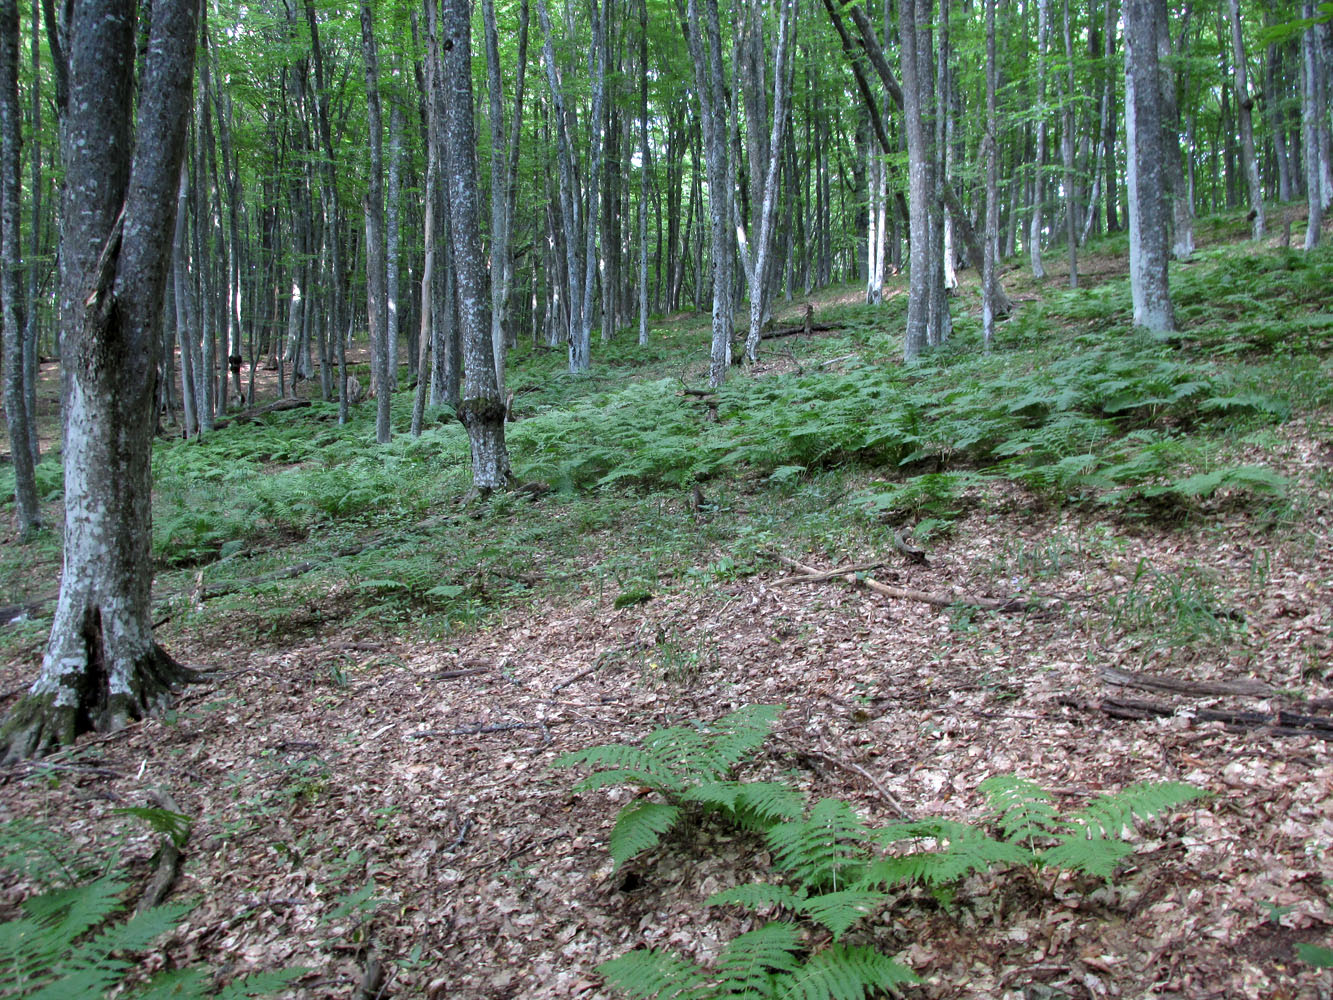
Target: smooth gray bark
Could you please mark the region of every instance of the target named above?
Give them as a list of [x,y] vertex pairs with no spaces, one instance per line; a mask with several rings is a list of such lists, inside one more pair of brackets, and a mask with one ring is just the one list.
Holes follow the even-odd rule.
[[1126,88],[1127,175],[1130,224],[1130,271],[1134,324],[1157,334],[1176,329],[1168,285],[1168,220],[1166,207],[1161,99],[1156,31],[1159,20],[1152,6],[1160,0],[1125,0],[1124,13]]
[[25,385],[22,262],[20,219],[20,152],[21,136],[18,76],[19,30],[16,0],[0,0],[0,324],[3,328],[4,403],[14,472],[19,535],[26,539],[43,524],[35,483],[34,449],[30,438],[36,434]]
[[685,7],[677,0],[694,69],[696,88],[701,110],[700,117],[708,186],[710,240],[713,271],[712,291],[712,332],[709,369],[710,386],[717,387],[724,382],[731,359],[731,339],[734,320],[733,291],[733,259],[735,248],[732,228],[733,166],[731,162],[727,126],[729,115],[728,89],[722,54],[717,0],[703,0],[704,10],[701,20],[698,0],[689,0]]
[[370,165],[365,203],[367,298],[372,358],[372,376],[377,404],[376,438],[379,444],[387,443],[391,438],[390,413],[392,386],[388,371],[388,327],[386,293],[384,195],[382,140],[383,126],[378,84],[378,62],[372,10],[369,3],[363,2],[361,8],[361,36],[367,95]]
[[0,757],[10,761],[45,752],[89,730],[110,731],[168,704],[174,688],[193,677],[154,643],[151,614],[151,455],[159,331],[196,42],[197,5],[191,0],[154,0],[133,140],[130,133],[135,31],[133,0],[82,0],[73,6],[69,38],[70,98],[62,132],[66,174],[61,255],[65,493],[64,561],[59,599],[40,676],[0,729]]
[[468,432],[472,458],[473,490],[483,494],[506,487],[511,471],[504,437],[506,408],[497,383],[492,350],[489,290],[478,219],[478,181],[475,157],[474,105],[472,83],[470,6],[468,0],[445,0],[442,7],[441,28],[442,76],[445,111],[446,176],[450,187],[450,227],[455,262],[459,318],[464,358],[464,387],[458,415]]
[[1045,273],[1041,256],[1041,238],[1043,229],[1044,189],[1044,172],[1047,149],[1046,81],[1049,28],[1049,0],[1037,0],[1038,24],[1037,45],[1036,98],[1036,145],[1031,215],[1029,224],[1028,247],[1032,273],[1035,279],[1044,279]]
[[1231,31],[1233,66],[1233,86],[1237,107],[1237,120],[1240,132],[1242,167],[1247,183],[1252,221],[1252,237],[1257,241],[1265,236],[1266,219],[1255,144],[1252,113],[1254,100],[1249,90],[1247,65],[1240,17],[1239,0],[1229,0],[1228,9]]
[[[1321,175],[1319,129],[1321,120],[1326,116],[1327,110],[1322,100],[1321,73],[1321,54],[1315,28],[1309,28],[1302,35],[1302,101],[1304,146],[1306,159],[1307,227],[1304,243],[1305,250],[1312,250],[1320,243],[1323,217],[1323,201],[1321,189]],[[1312,20],[1314,16],[1314,0],[1304,0],[1304,17]]]

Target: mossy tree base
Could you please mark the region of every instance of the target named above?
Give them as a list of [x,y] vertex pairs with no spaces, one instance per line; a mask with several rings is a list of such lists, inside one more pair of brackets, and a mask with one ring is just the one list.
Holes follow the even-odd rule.
[[[92,732],[114,732],[131,723],[170,708],[182,687],[199,679],[200,674],[176,661],[154,642],[147,653],[131,664],[121,664],[111,673],[103,669],[86,669],[76,674],[67,673],[52,685],[46,671],[35,687],[16,704],[0,727],[0,762],[8,764],[45,755],[75,742],[79,736]],[[128,676],[128,690],[112,692],[109,676]]]

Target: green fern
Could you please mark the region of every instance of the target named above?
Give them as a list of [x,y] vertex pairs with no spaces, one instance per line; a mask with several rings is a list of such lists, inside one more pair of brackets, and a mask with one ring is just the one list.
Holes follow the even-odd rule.
[[1049,836],[1056,821],[1056,813],[1050,802],[1050,795],[1033,782],[1011,775],[997,775],[983,781],[978,787],[986,796],[995,816],[995,821],[1006,840],[1032,845],[1036,840]]
[[1206,794],[1201,789],[1179,782],[1133,784],[1119,793],[1100,795],[1063,821],[1064,830],[1056,835],[1057,843],[1039,854],[1040,864],[1079,871],[1109,880],[1120,861],[1134,851],[1131,845],[1121,839],[1122,832],[1133,827],[1135,821],[1150,819],[1172,808],[1198,799]]
[[[31,1000],[69,1000],[76,997],[100,997],[117,988],[135,964],[134,956],[174,929],[194,905],[190,903],[176,903],[151,908],[119,922],[126,883],[111,875],[84,884],[55,890],[29,899],[22,906],[23,916],[0,925],[0,995]],[[205,968],[167,972],[127,995],[136,998],[192,998],[209,996],[212,978]],[[275,992],[302,972],[298,969],[271,973],[237,981],[217,996],[232,998]]]
[[670,804],[639,801],[626,806],[619,814],[609,839],[609,850],[617,868],[643,853],[657,846],[663,836],[675,826],[681,814],[680,808]]
[[635,950],[597,967],[609,986],[637,1000],[741,1000],[861,1000],[918,981],[912,972],[886,955],[869,948],[833,945],[805,958],[805,946],[799,928],[784,922],[774,922],[735,938],[723,949],[711,971],[666,950]]
[[911,971],[891,958],[871,948],[834,945],[814,956],[799,969],[779,981],[774,996],[780,1000],[859,1000],[881,993],[895,992],[898,987],[921,981]]
[[726,779],[733,768],[761,746],[781,711],[781,705],[746,706],[706,726],[681,726],[655,730],[645,738],[641,747],[610,744],[561,755],[556,766],[590,765],[604,768],[574,786],[580,791],[625,784],[643,786],[668,801],[637,800],[621,810],[611,835],[610,850],[617,868],[657,846],[683,815],[681,805],[692,804],[723,812],[746,829],[765,830],[775,822],[801,814],[801,797],[786,786],[770,783],[744,783]]
[[835,890],[853,883],[868,859],[868,841],[867,830],[848,803],[839,799],[825,798],[814,806],[808,819],[799,819],[777,824],[768,833],[768,841],[776,866],[790,872],[801,886],[815,889],[830,888]]

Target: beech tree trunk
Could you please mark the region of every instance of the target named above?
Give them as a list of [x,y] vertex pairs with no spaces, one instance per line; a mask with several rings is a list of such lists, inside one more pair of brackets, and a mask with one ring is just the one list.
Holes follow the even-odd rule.
[[1130,235],[1130,271],[1134,324],[1156,333],[1174,331],[1175,323],[1168,285],[1168,219],[1166,207],[1161,97],[1156,32],[1159,20],[1152,6],[1162,0],[1125,0],[1124,15],[1126,82],[1126,116]]
[[511,474],[504,436],[505,406],[497,383],[492,350],[489,289],[478,219],[478,190],[471,60],[471,24],[469,0],[444,0],[441,21],[441,56],[445,111],[446,174],[450,188],[450,228],[454,250],[458,304],[464,359],[464,388],[458,414],[468,433],[471,450],[474,491],[483,494],[506,487]]
[[694,68],[696,86],[701,108],[701,122],[709,197],[709,215],[713,272],[712,331],[710,358],[710,386],[717,387],[723,383],[731,360],[730,348],[734,315],[733,299],[732,174],[727,128],[728,108],[728,91],[722,54],[717,0],[704,0],[704,13],[701,21],[698,0],[689,0],[684,8],[677,0]]
[[154,643],[151,616],[151,457],[159,329],[196,44],[197,4],[191,0],[154,0],[131,155],[131,115],[136,32],[134,0],[78,0],[73,7],[69,33],[70,97],[63,130],[65,177],[61,263],[65,492],[64,564],[57,609],[40,676],[0,729],[0,755],[8,762],[50,750],[89,730],[110,731],[168,704],[176,687],[194,676]]
[[1041,237],[1043,228],[1044,190],[1044,171],[1047,148],[1046,81],[1046,64],[1049,30],[1049,0],[1037,0],[1038,24],[1037,45],[1036,144],[1032,201],[1032,212],[1029,224],[1028,248],[1033,278],[1040,279],[1046,277],[1041,257]]
[[1252,111],[1254,102],[1249,90],[1247,66],[1240,19],[1239,0],[1229,0],[1229,13],[1233,54],[1233,85],[1237,106],[1237,117],[1240,133],[1242,166],[1246,179],[1252,219],[1252,235],[1255,240],[1262,239],[1265,233],[1265,213],[1253,129]]
[[[1307,211],[1307,228],[1304,243],[1305,250],[1313,249],[1320,243],[1323,214],[1320,125],[1326,113],[1321,76],[1321,53],[1316,27],[1310,27],[1302,35],[1302,100],[1304,143],[1306,163]],[[1304,17],[1313,20],[1315,7],[1312,0],[1304,2]]]
[[387,443],[391,438],[390,413],[392,385],[388,373],[388,332],[386,284],[383,158],[382,153],[382,115],[379,95],[377,50],[370,3],[363,2],[361,9],[362,52],[366,78],[370,161],[365,207],[367,298],[372,358],[372,374],[377,405],[376,437],[379,444]]
[[3,336],[4,401],[14,472],[19,535],[26,540],[42,523],[35,482],[33,414],[29,412],[25,383],[23,297],[21,280],[22,254],[20,235],[20,105],[18,87],[18,14],[15,0],[0,0],[0,313]]

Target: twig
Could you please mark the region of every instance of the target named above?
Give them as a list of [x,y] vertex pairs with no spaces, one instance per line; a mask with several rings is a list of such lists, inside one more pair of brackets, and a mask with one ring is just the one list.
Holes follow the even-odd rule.
[[[1032,610],[1031,603],[1021,598],[995,599],[969,595],[957,596],[934,594],[922,591],[887,586],[872,579],[860,577],[853,574],[844,574],[843,579],[853,587],[863,587],[887,597],[924,603],[943,608],[958,606],[974,606],[985,610],[1016,611]],[[789,567],[797,569],[808,576],[819,577],[823,571],[810,567],[782,554],[777,554],[776,558]]]
[[[161,836],[154,873],[136,906],[136,915],[160,905],[169,894],[178,876],[182,860],[181,846],[167,833]],[[167,789],[158,788],[149,793],[150,800],[159,808],[178,814],[180,809]],[[182,843],[188,840],[190,831],[187,825],[182,838]]]
[[795,753],[815,759],[831,765],[855,772],[866,779],[885,802],[901,819],[912,819],[911,815],[892,794],[885,788],[881,782],[860,765],[850,761],[845,761],[827,754],[800,746],[779,735],[778,740],[788,745]]
[[554,694],[584,678],[596,672],[600,664],[600,661],[561,682],[554,686],[551,693]]
[[458,834],[445,850],[450,853],[457,851],[464,843],[467,835],[473,823],[472,816],[467,816],[461,825]]
[[480,674],[490,673],[490,667],[476,667],[474,668],[469,668],[442,670],[433,675],[433,679],[447,680]]
[[844,566],[823,572],[803,573],[799,575],[782,578],[772,582],[770,586],[785,586],[800,583],[807,583],[820,582],[854,573],[870,571],[884,566],[882,561],[871,562]]
[[547,730],[547,724],[539,722],[533,723],[514,723],[478,724],[459,727],[451,730],[420,730],[409,733],[408,738],[414,739],[441,736],[458,736],[505,732],[523,729],[534,729]]

